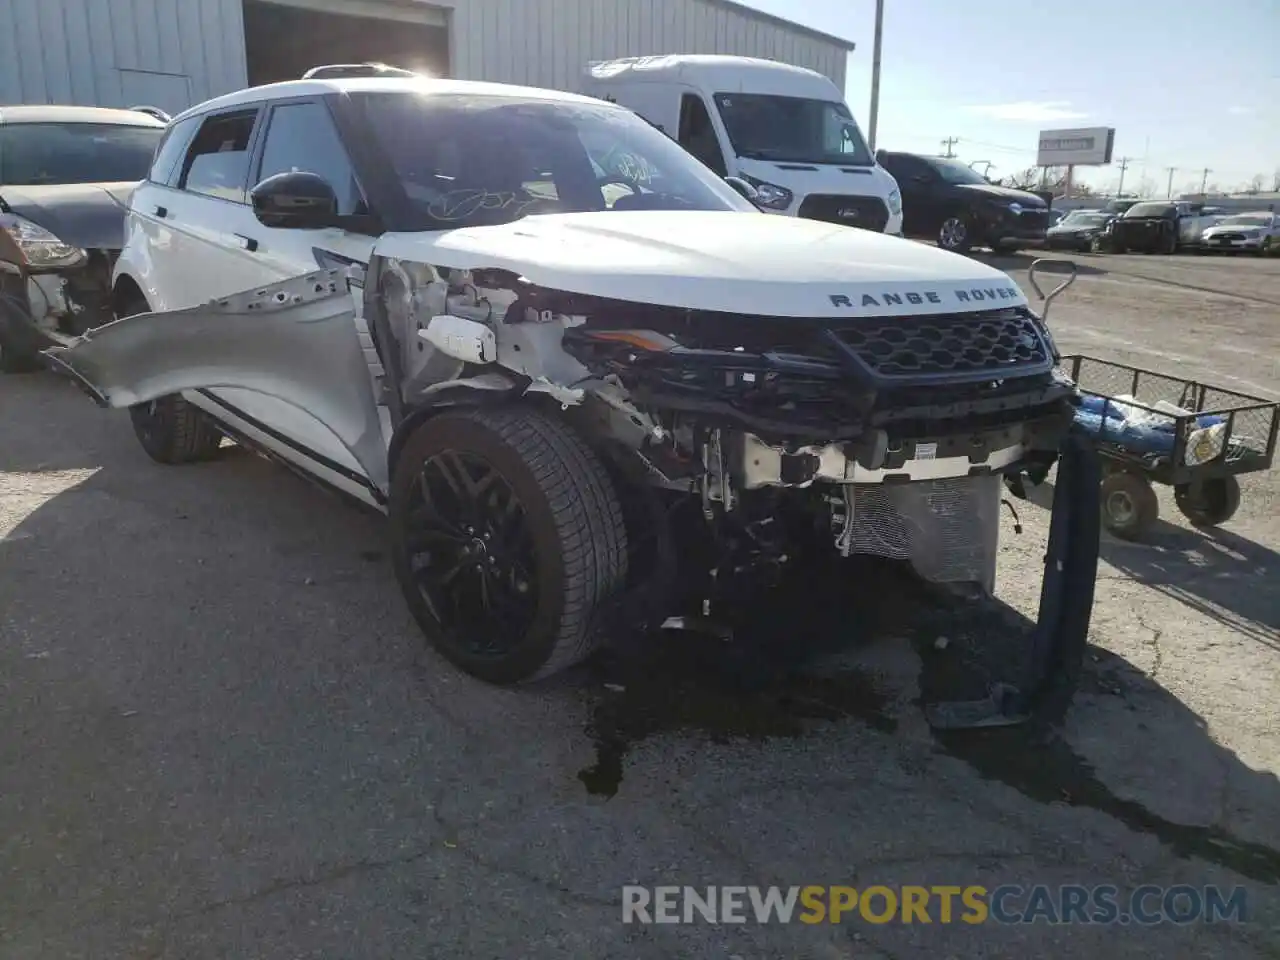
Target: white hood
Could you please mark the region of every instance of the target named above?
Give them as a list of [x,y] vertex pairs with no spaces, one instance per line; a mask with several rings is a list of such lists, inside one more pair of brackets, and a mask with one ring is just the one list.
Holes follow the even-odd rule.
[[847,227],[759,213],[627,211],[530,216],[506,225],[468,228],[442,232],[386,234],[377,242],[376,254],[458,269],[500,268],[512,271],[536,285],[582,294],[657,305],[768,316],[829,317],[941,314],[1025,305],[1025,296],[1006,274],[968,258],[916,242]]

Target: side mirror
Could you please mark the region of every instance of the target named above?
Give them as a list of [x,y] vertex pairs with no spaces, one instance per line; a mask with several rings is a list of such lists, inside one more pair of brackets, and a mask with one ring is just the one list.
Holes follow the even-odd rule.
[[741,178],[734,176],[725,176],[725,181],[742,196],[749,201],[755,203],[758,199],[758,193],[754,187]]
[[306,229],[319,229],[336,225],[338,204],[335,191],[325,179],[316,174],[302,171],[280,173],[263,180],[249,193],[255,217],[265,226],[275,228]]

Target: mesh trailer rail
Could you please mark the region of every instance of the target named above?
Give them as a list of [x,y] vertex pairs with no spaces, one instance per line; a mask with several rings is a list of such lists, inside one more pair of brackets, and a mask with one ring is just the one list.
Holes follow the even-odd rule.
[[1125,364],[1083,355],[1066,355],[1061,362],[1083,396],[1075,417],[1078,425],[1092,437],[1103,460],[1102,505],[1104,523],[1114,535],[1136,541],[1157,521],[1159,510],[1154,484],[1173,486],[1178,509],[1197,527],[1213,527],[1229,521],[1240,505],[1239,475],[1268,470],[1273,463],[1280,423],[1280,402]]

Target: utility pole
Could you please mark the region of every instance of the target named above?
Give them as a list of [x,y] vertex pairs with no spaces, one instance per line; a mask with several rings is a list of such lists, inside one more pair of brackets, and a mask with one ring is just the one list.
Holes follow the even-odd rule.
[[1125,173],[1132,159],[1127,157],[1121,157],[1118,162],[1120,172],[1119,183],[1117,189],[1117,197],[1123,196],[1123,186]]
[[1204,168],[1202,172],[1202,181],[1200,195],[1204,197],[1207,183],[1207,176],[1213,171],[1209,168]]
[[944,155],[947,158],[953,158],[954,154],[952,148],[955,144],[959,142],[958,138],[951,137],[940,142],[945,147],[946,151]]
[[876,145],[881,65],[881,59],[883,24],[884,0],[876,0],[871,85],[871,100],[869,118],[869,147],[874,156],[876,149]]
[[1168,174],[1167,195],[1169,199],[1173,199],[1172,184],[1174,174],[1177,168],[1175,166],[1166,168]]

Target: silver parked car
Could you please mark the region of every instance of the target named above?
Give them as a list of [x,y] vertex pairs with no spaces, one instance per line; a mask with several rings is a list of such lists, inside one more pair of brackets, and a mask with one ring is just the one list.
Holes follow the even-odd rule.
[[1280,215],[1269,211],[1234,214],[1224,217],[1202,233],[1202,246],[1207,250],[1217,250],[1229,252],[1245,251],[1255,253],[1266,253],[1274,247],[1280,248]]

